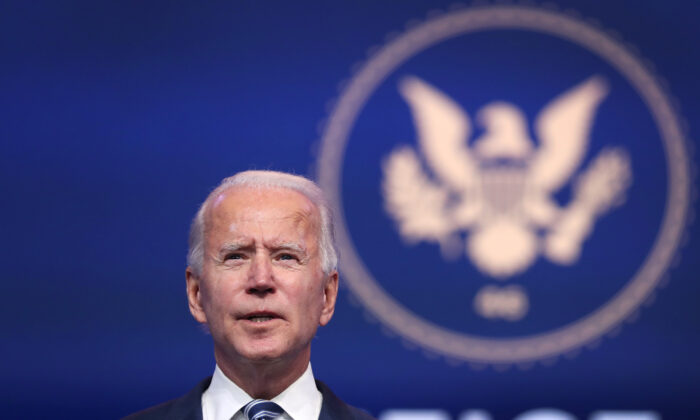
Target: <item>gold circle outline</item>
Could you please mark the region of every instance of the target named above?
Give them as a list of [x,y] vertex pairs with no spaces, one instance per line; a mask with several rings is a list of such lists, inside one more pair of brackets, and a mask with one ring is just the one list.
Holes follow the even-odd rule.
[[[318,163],[318,181],[328,195],[338,217],[337,238],[343,261],[341,271],[347,280],[351,290],[377,319],[405,339],[448,357],[472,362],[501,364],[529,362],[557,356],[569,352],[601,337],[631,315],[653,292],[677,251],[687,220],[690,191],[690,172],[682,129],[667,96],[654,77],[636,57],[620,44],[604,33],[583,22],[555,12],[527,6],[485,6],[455,12],[430,20],[406,32],[384,46],[359,70],[342,93],[329,119],[322,139]],[[579,320],[548,332],[516,339],[486,339],[445,329],[414,314],[397,302],[379,286],[358,256],[346,227],[340,188],[342,161],[349,133],[359,113],[372,93],[397,66],[408,58],[443,40],[472,32],[495,29],[524,29],[559,37],[590,50],[609,63],[628,80],[651,112],[662,139],[667,165],[667,196],[662,224],[651,251],[630,282],[601,307]]]

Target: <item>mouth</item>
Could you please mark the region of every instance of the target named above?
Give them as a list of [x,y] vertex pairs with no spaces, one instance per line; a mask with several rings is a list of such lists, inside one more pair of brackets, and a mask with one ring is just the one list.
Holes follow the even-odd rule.
[[267,312],[256,312],[250,313],[245,315],[241,317],[242,320],[246,320],[255,323],[263,323],[271,321],[276,319],[280,319],[281,317],[275,313]]

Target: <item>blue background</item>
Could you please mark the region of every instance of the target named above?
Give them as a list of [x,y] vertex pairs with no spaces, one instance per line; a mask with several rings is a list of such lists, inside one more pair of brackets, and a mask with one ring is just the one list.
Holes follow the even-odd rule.
[[[18,2],[0,4],[0,177],[3,244],[0,367],[0,410],[2,418],[115,418],[182,394],[214,370],[211,343],[187,312],[184,279],[187,227],[198,205],[221,178],[243,169],[276,169],[314,176],[321,129],[340,86],[365,59],[371,46],[384,44],[386,35],[451,4],[445,1],[371,2],[87,2]],[[315,374],[345,400],[377,414],[388,408],[442,408],[454,416],[468,408],[483,408],[502,420],[536,407],[557,407],[584,419],[598,409],[655,410],[668,420],[700,417],[697,385],[700,378],[700,338],[697,276],[700,238],[691,224],[667,284],[637,318],[592,348],[526,369],[478,369],[467,364],[455,365],[407,344],[374,321],[344,287],[331,325],[321,330],[314,342],[312,360]],[[665,80],[688,124],[688,137],[696,137],[700,113],[699,3],[690,1],[656,2],[556,1],[558,7],[595,20],[638,48]],[[398,127],[396,142],[356,151],[380,158],[395,145],[412,141],[406,112],[387,119]],[[571,85],[569,77],[551,81],[552,90],[533,100],[530,116],[554,94]],[[626,216],[658,221],[652,204],[645,215]],[[382,255],[364,247],[362,255],[380,262]],[[658,149],[638,158],[654,163]],[[406,64],[410,71],[423,68],[419,60]],[[391,101],[388,83],[377,91]],[[377,175],[366,176],[376,186]]]

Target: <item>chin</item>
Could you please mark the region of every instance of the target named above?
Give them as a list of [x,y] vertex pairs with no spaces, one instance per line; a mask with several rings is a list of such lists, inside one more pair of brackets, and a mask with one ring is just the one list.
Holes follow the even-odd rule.
[[249,361],[256,364],[261,363],[288,362],[292,362],[297,360],[303,355],[304,351],[309,346],[295,346],[281,345],[281,343],[263,343],[260,342],[256,343],[250,343],[245,350],[239,353],[242,356]]
[[287,349],[274,343],[251,343],[240,349],[239,354],[244,358],[252,362],[269,362],[283,359],[285,355],[289,353],[289,349]]

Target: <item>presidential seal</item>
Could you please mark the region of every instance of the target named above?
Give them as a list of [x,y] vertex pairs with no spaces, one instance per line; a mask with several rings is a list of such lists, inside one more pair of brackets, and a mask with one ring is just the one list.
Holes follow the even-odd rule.
[[327,121],[318,162],[318,179],[337,210],[339,246],[344,259],[340,270],[352,292],[376,319],[406,340],[453,360],[498,364],[523,363],[555,357],[597,340],[629,318],[654,292],[678,249],[689,211],[690,164],[678,116],[656,78],[631,51],[596,27],[557,12],[526,6],[486,6],[453,11],[413,27],[380,48],[350,80]]

